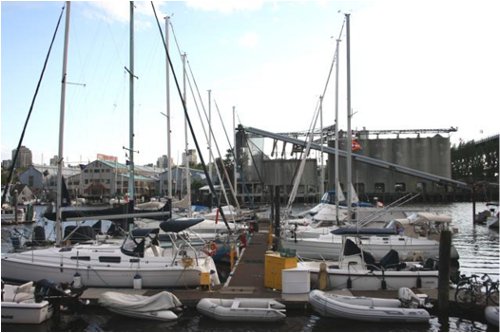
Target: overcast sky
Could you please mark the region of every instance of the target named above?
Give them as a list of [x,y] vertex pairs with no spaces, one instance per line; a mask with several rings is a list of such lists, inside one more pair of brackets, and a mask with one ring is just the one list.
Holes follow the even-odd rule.
[[[182,67],[179,52],[185,52],[207,111],[208,89],[212,92],[213,129],[222,153],[229,147],[214,106],[216,102],[232,141],[232,108],[237,109],[237,123],[274,132],[287,132],[308,130],[332,62],[336,43],[347,13],[351,14],[351,52],[353,129],[426,129],[458,127],[458,132],[451,134],[451,141],[478,139],[499,133],[500,91],[499,1],[201,1],[154,2],[164,30],[163,16],[171,15],[170,49],[176,72],[182,89]],[[71,8],[68,79],[64,142],[64,159],[70,163],[93,161],[98,153],[113,155],[124,162],[129,130],[129,77],[123,67],[129,67],[129,7],[126,1],[73,1]],[[1,2],[1,135],[2,159],[11,159],[11,152],[17,145],[53,33],[64,2]],[[157,158],[167,152],[166,110],[165,53],[150,2],[136,1],[135,26],[135,148],[139,153],[134,156],[137,164],[155,163]],[[35,163],[46,162],[58,152],[58,140],[64,21],[63,17],[23,144],[32,150]],[[172,158],[178,162],[184,148],[184,117],[177,91],[171,86]],[[340,127],[346,128],[345,27],[341,36],[339,89]],[[203,150],[207,147],[195,104],[188,85],[187,107]],[[331,125],[334,121],[334,77],[324,97],[324,124]],[[195,148],[189,135],[189,148]]]

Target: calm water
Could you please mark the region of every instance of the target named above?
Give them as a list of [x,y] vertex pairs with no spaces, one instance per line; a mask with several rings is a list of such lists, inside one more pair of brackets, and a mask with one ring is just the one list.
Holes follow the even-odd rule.
[[[443,327],[436,317],[432,318],[428,324],[422,325],[384,324],[362,323],[321,317],[312,312],[297,310],[287,311],[287,318],[283,323],[269,324],[245,323],[221,323],[202,316],[193,309],[188,309],[184,311],[176,322],[166,323],[133,319],[113,314],[104,309],[93,307],[81,313],[70,315],[63,314],[59,322],[53,319],[41,325],[2,325],[1,331],[132,331],[281,331],[372,331],[422,331],[433,332],[442,331]],[[443,205],[420,205],[407,207],[451,214],[453,218],[453,225],[459,229],[459,233],[454,236],[453,242],[460,255],[460,272],[468,275],[488,273],[495,280],[499,279],[499,232],[480,225],[474,226],[472,222],[472,205],[468,202]],[[451,317],[448,323],[450,331],[472,332],[477,331],[497,331],[484,323],[455,317]],[[2,229],[2,252],[8,248],[4,241],[6,232]],[[478,203],[476,209],[478,213],[486,208],[485,204]]]

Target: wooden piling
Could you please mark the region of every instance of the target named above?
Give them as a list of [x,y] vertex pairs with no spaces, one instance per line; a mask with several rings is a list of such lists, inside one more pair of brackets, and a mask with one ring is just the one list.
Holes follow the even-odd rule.
[[274,228],[275,228],[274,232],[276,239],[276,245],[275,249],[276,251],[279,247],[280,241],[279,242],[280,232],[280,186],[275,186],[274,205],[275,206],[274,213]]
[[447,331],[446,325],[448,325],[449,311],[449,289],[450,267],[451,245],[452,234],[450,230],[443,230],[440,235],[439,256],[439,269],[438,292],[439,321],[443,327],[443,331]]

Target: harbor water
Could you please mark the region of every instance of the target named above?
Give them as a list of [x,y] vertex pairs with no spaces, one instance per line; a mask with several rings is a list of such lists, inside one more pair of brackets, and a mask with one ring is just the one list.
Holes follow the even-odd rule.
[[[70,314],[62,313],[59,321],[54,318],[40,325],[2,325],[1,331],[89,331],[93,332],[106,331],[278,331],[303,331],[307,332],[320,331],[417,331],[436,332],[445,330],[462,332],[497,331],[494,327],[488,326],[485,322],[464,318],[450,317],[449,322],[444,325],[434,315],[428,323],[423,325],[375,323],[366,323],[322,317],[310,310],[305,309],[301,310],[297,309],[287,310],[287,318],[281,323],[222,323],[203,316],[194,309],[185,309],[180,315],[179,319],[174,322],[159,322],[129,318],[114,314],[102,308],[90,306],[80,313]],[[474,225],[472,221],[472,203],[454,203],[439,205],[420,205],[404,206],[414,210],[428,210],[434,212],[451,214],[453,221],[453,226],[458,229],[458,233],[453,236],[453,243],[459,253],[460,273],[468,275],[474,274],[481,275],[485,273],[489,274],[495,281],[499,279],[499,231],[490,229],[483,225]],[[2,253],[10,248],[6,235],[13,226],[2,227]],[[477,203],[475,212],[480,212],[486,209],[485,203]],[[308,208],[304,206],[296,206],[295,209],[300,210]]]

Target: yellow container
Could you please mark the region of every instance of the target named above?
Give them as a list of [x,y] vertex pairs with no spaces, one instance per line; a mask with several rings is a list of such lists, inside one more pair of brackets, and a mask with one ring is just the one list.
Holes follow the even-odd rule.
[[282,269],[295,268],[297,267],[297,257],[283,257],[278,253],[265,254],[265,265],[264,284],[266,288],[271,288],[279,290],[282,290]]
[[202,272],[200,275],[200,285],[205,286],[209,286],[210,284],[210,273],[208,272]]

